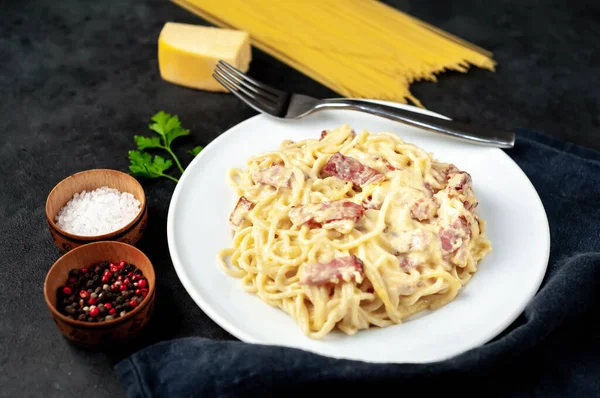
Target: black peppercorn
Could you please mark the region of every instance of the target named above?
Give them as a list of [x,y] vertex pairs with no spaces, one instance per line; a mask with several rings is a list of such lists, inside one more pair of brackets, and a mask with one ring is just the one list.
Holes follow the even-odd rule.
[[95,322],[105,322],[124,316],[141,302],[148,293],[147,284],[142,272],[133,265],[123,262],[117,263],[101,262],[88,268],[70,270],[65,285],[58,288],[56,293],[58,310],[66,316],[80,321]]

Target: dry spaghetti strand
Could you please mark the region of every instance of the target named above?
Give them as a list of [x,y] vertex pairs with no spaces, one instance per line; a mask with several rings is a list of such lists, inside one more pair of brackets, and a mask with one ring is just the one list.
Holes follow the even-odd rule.
[[466,73],[471,65],[494,72],[496,64],[490,52],[405,13],[374,0],[344,0],[342,8],[339,0],[300,1],[294,0],[280,0],[275,7],[272,2],[265,0],[171,0],[219,27],[244,30],[250,34],[252,44],[345,97],[368,98],[387,100],[405,103],[409,100],[419,106],[423,105],[410,93],[410,85],[417,80],[437,81],[436,75],[448,69]]

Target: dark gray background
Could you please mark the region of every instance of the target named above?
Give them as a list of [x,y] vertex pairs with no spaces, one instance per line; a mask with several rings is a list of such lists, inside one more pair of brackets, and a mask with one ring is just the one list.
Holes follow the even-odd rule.
[[[165,230],[167,209],[174,185],[169,180],[143,181],[149,204],[149,226],[139,246],[153,260],[157,275],[157,300],[154,318],[144,338],[127,349],[109,353],[90,353],[75,348],[63,339],[50,319],[41,292],[46,271],[59,256],[46,228],[43,210],[46,196],[56,183],[72,173],[91,168],[113,168],[127,171],[127,150],[134,148],[133,135],[146,134],[149,117],[160,109],[177,114],[193,134],[176,145],[185,165],[191,160],[184,151],[198,144],[206,144],[227,129],[256,113],[231,95],[194,91],[160,81],[156,56],[158,35],[165,21],[204,23],[199,18],[164,0],[60,1],[3,1],[0,16],[0,132],[0,158],[3,166],[0,183],[0,320],[0,392],[2,396],[116,396],[122,392],[112,373],[112,364],[135,349],[165,339],[196,335],[219,339],[232,338],[203,314],[186,293],[175,274],[168,253]],[[600,80],[599,76],[600,8],[597,1],[557,1],[398,0],[386,2],[494,52],[498,64],[497,73],[474,69],[469,74],[447,73],[436,83],[414,84],[413,91],[426,107],[456,119],[505,128],[526,127],[600,150]],[[255,49],[250,74],[280,88],[320,97],[336,96],[331,91]]]

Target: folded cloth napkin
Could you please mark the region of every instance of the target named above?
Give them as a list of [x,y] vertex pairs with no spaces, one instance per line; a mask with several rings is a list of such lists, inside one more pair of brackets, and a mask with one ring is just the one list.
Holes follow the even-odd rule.
[[[550,222],[551,250],[549,266],[541,288],[516,322],[493,341],[450,359],[430,364],[373,364],[356,361],[334,359],[291,348],[256,345],[235,341],[213,341],[202,338],[186,338],[163,342],[143,349],[117,364],[116,369],[128,397],[156,396],[169,397],[216,396],[220,397],[281,396],[354,396],[380,393],[389,388],[394,395],[416,392],[422,395],[446,394],[456,392],[463,396],[552,396],[587,397],[600,396],[600,312],[597,307],[600,288],[600,153],[563,142],[526,130],[519,130],[516,147],[506,151],[526,173],[540,194]],[[400,341],[389,344],[405,344]]]

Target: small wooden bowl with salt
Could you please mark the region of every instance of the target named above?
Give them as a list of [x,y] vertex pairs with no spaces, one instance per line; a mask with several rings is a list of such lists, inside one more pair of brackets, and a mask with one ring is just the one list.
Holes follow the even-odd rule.
[[48,195],[45,209],[48,226],[54,242],[61,251],[67,252],[79,246],[96,241],[117,241],[133,245],[140,240],[146,228],[148,214],[144,190],[138,181],[133,177],[118,170],[106,169],[92,169],[73,174],[57,184]]

